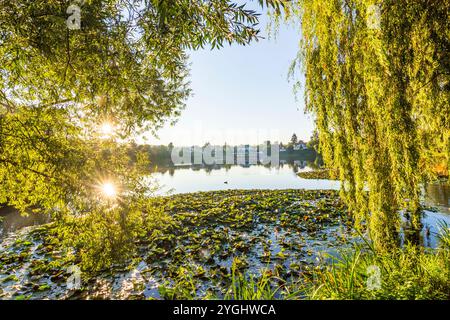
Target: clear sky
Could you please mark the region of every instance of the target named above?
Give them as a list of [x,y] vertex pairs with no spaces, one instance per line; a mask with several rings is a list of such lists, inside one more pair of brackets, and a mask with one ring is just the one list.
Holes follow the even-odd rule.
[[262,39],[247,46],[228,45],[219,50],[206,49],[190,52],[191,72],[190,80],[193,94],[188,100],[177,123],[173,126],[167,125],[158,132],[159,139],[148,135],[146,142],[152,144],[167,144],[171,142],[178,146],[187,145],[202,145],[207,142],[222,145],[225,141],[229,144],[257,144],[266,140],[287,142],[295,131],[298,138],[307,141],[312,134],[313,124],[312,116],[304,113],[304,100],[301,94],[296,99],[293,90],[293,83],[288,81],[289,66],[297,54],[299,34],[298,27],[281,25],[276,37],[270,37],[266,27],[269,19],[264,13],[260,18]]

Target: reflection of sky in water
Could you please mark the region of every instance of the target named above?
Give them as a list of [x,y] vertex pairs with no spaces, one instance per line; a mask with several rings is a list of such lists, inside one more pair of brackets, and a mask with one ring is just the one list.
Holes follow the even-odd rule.
[[[279,167],[268,168],[263,166],[252,166],[248,167],[234,166],[230,168],[220,168],[208,171],[203,168],[197,170],[192,168],[177,168],[173,172],[155,173],[154,176],[162,187],[161,194],[173,189],[174,193],[183,193],[203,191],[234,189],[288,189],[292,188],[297,189],[331,189],[338,190],[340,185],[339,181],[319,180],[311,180],[299,178],[294,171],[294,167],[288,165],[284,165]],[[305,168],[303,170],[309,170]]]
[[[432,247],[436,247],[438,243],[439,224],[445,222],[450,228],[450,217],[448,209],[446,214],[441,211],[437,212],[425,211],[423,221],[422,219],[423,225],[423,229],[421,233],[422,242],[426,246]],[[429,235],[427,235],[427,229],[429,229]]]

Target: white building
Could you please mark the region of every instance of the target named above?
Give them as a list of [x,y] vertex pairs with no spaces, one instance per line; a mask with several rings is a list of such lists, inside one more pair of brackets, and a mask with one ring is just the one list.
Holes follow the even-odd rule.
[[306,144],[304,142],[300,142],[298,143],[293,146],[293,150],[297,151],[301,150],[305,150],[308,149]]

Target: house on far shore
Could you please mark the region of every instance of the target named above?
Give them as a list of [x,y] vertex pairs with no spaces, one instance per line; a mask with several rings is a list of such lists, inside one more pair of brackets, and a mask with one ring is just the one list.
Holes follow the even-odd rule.
[[284,146],[280,145],[279,150],[279,152],[286,152],[287,150]]
[[306,143],[302,142],[304,141],[299,141],[298,143],[293,145],[293,150],[295,151],[304,150],[308,149]]

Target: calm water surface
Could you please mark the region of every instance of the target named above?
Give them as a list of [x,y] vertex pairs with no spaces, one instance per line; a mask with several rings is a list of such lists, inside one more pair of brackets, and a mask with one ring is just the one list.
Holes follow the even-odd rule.
[[[161,186],[158,194],[162,195],[180,193],[187,193],[201,191],[210,191],[230,189],[327,189],[337,190],[341,187],[338,181],[325,180],[303,179],[297,176],[297,172],[313,170],[307,166],[306,160],[282,164],[278,167],[269,167],[258,165],[251,166],[205,167],[179,167],[167,169],[159,169],[150,176]],[[426,211],[424,218],[424,228],[429,228],[431,234],[437,231],[437,221],[446,221],[450,226],[450,185],[442,183],[437,183],[423,186],[424,201],[427,205],[439,208],[437,212]],[[28,226],[37,225],[48,222],[48,217],[40,215],[31,215],[23,217],[4,208],[0,213],[0,238],[7,234]],[[428,239],[423,240],[432,246],[435,244],[435,236]]]
[[[153,178],[158,182],[161,188],[158,194],[171,194],[230,189],[289,189],[293,188],[302,189],[327,189],[340,190],[340,181],[305,179],[298,177],[297,172],[313,170],[303,160],[295,163],[287,163],[274,168],[262,166],[239,166],[207,168],[203,167],[184,167],[160,170],[153,174]],[[440,222],[445,222],[450,226],[450,185],[443,183],[435,183],[423,186],[424,203],[429,206],[437,208],[437,212],[426,210],[424,214],[421,241],[426,246],[435,247],[437,243],[437,234]]]
[[285,164],[278,167],[268,167],[255,165],[245,167],[239,166],[208,168],[202,167],[193,168],[189,167],[182,167],[161,172],[156,172],[153,176],[160,185],[161,189],[159,194],[172,193],[185,193],[201,191],[210,191],[232,189],[320,189],[329,189],[338,190],[340,186],[339,181],[323,180],[315,180],[303,179],[297,176],[297,172],[311,170],[311,168],[301,165]]
[[[315,189],[339,189],[339,182],[327,180],[310,180],[298,178],[297,173],[302,170],[311,170],[303,163],[286,164],[278,168],[269,168],[261,166],[252,166],[248,167],[234,166],[226,168],[188,168],[162,169],[151,175],[151,179],[156,180],[162,187],[159,194],[176,193],[230,189],[290,189],[294,188]],[[294,233],[286,233],[284,229],[279,230],[270,224],[261,224],[250,233],[243,231],[241,237],[258,236],[270,239],[269,251],[274,258],[281,250],[280,241],[287,241],[302,250],[286,249],[287,259],[282,263],[287,269],[292,261],[303,265],[321,263],[317,259],[327,253],[333,256],[339,255],[339,250],[351,244],[352,237],[343,225],[331,226],[317,232]],[[99,291],[106,298],[121,299],[134,292],[137,283],[144,288],[143,295],[147,298],[161,298],[157,287],[166,281],[167,267],[173,260],[168,259],[148,264],[143,259],[135,270],[103,274],[90,285],[91,294],[95,294]],[[415,240],[428,247],[435,247],[438,243],[436,235],[440,221],[446,221],[450,226],[450,187],[444,184],[430,184],[423,187],[424,200],[427,204],[438,208],[437,212],[425,211],[423,221],[423,228]],[[0,243],[0,250],[4,243],[15,241],[16,231],[27,226],[45,223],[49,219],[41,215],[31,215],[23,218],[15,212],[0,211],[4,221],[0,223],[0,238],[6,236]],[[249,271],[256,274],[262,268],[273,267],[277,260],[273,260],[269,266],[260,259],[263,250],[261,245],[253,247],[248,253]],[[64,298],[68,291],[64,284],[45,280],[50,289],[41,293],[34,292],[36,298]],[[0,274],[0,291],[4,293],[3,297],[11,298],[13,293],[17,291],[16,282],[3,283]],[[21,283],[30,282],[31,276],[26,266],[14,271]],[[234,255],[227,257],[215,257],[215,264],[229,269]],[[202,290],[215,286],[208,280],[204,280]],[[406,237],[404,231],[401,236]],[[147,272],[154,269],[158,271]],[[136,274],[140,275],[137,279]]]

